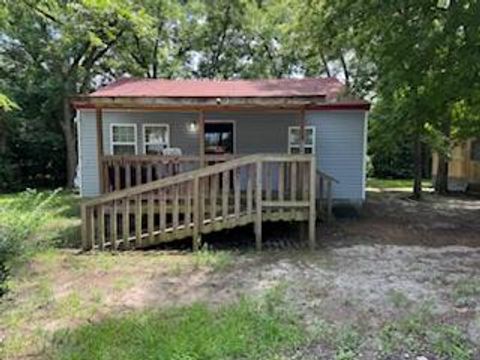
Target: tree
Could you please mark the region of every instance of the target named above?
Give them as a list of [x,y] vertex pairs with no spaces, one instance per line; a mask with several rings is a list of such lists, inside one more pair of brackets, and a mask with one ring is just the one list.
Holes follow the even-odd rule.
[[1,58],[7,69],[16,69],[19,75],[9,74],[12,83],[20,77],[32,79],[36,88],[47,94],[48,104],[54,110],[51,114],[62,130],[66,151],[66,162],[67,186],[73,185],[76,165],[76,152],[72,110],[70,106],[70,100],[73,95],[86,92],[92,88],[100,75],[100,80],[105,77],[104,64],[126,32],[137,31],[143,27],[145,15],[141,11],[137,11],[132,3],[126,1],[108,0],[99,2],[93,1],[70,1],[62,2],[51,0],[34,1],[23,0],[18,2],[6,1],[7,20],[3,25],[1,42],[2,48]]
[[[405,129],[405,133],[412,139],[414,158],[414,179],[413,191],[416,198],[420,198],[424,148],[431,143],[432,129],[450,138],[453,111],[459,102],[465,101],[469,102],[473,92],[469,93],[465,84],[469,83],[478,88],[478,65],[474,59],[480,55],[478,46],[479,2],[466,0],[453,2],[447,11],[438,8],[434,2],[406,0],[392,2],[378,1],[366,2],[358,0],[326,0],[322,13],[325,28],[335,29],[333,38],[347,39],[347,43],[357,58],[366,60],[369,71],[357,73],[361,84],[370,83],[374,85],[370,90],[375,94],[377,106],[391,114],[386,120],[390,129]],[[461,128],[468,126],[457,120],[457,125]]]

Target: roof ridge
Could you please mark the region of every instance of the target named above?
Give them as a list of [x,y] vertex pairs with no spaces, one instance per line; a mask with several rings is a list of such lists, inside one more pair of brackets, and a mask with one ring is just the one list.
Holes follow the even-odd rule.
[[254,78],[256,79],[248,78],[220,79],[214,78],[215,79],[205,78],[177,78],[173,79],[169,78],[152,78],[130,77],[121,77],[112,81],[109,85],[120,82],[139,81],[154,81],[177,82],[183,81],[200,82],[239,82],[243,81],[248,82],[275,81],[328,81],[341,82],[338,78],[334,76],[328,77],[313,77],[293,78],[295,77],[287,78]]

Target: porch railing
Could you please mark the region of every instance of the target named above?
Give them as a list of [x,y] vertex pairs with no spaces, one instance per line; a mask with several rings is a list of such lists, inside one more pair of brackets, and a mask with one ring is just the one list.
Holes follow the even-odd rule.
[[[200,156],[166,156],[148,155],[130,156],[108,155],[103,157],[102,164],[102,171],[103,175],[102,182],[102,193],[108,193],[144,184],[182,173],[188,171],[194,170],[199,168],[200,160]],[[233,159],[234,155],[205,155],[205,162],[210,165]]]
[[83,203],[81,207],[82,219],[82,236],[84,249],[108,249],[112,250],[148,247],[159,243],[192,236],[193,240],[193,249],[198,248],[201,234],[253,223],[255,230],[256,245],[259,250],[262,245],[262,222],[282,220],[293,221],[309,221],[309,243],[313,247],[315,242],[316,198],[316,167],[315,158],[311,155],[278,155],[258,154],[243,157],[133,187],[103,195]]

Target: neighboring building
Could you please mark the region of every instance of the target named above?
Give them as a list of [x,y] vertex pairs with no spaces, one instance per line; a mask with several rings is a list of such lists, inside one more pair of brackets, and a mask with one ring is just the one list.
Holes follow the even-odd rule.
[[[227,154],[238,156],[257,153],[300,153],[300,130],[303,121],[305,129],[305,139],[304,148],[306,153],[315,153],[317,160],[317,168],[338,180],[333,187],[333,196],[336,201],[348,201],[359,205],[365,198],[365,170],[368,102],[360,100],[342,98],[344,86],[334,78],[315,79],[239,80],[220,81],[214,80],[157,80],[121,79],[73,103],[78,112],[79,173],[81,194],[85,197],[97,196],[102,193],[101,167],[99,161],[111,162],[113,156],[128,154],[139,159],[151,156],[153,160],[166,149],[173,148],[190,162],[192,157],[200,156],[199,115],[201,111],[204,121],[204,152],[210,158]],[[101,127],[102,145],[101,153],[97,153],[97,137],[96,108],[101,111],[102,123]]]
[[[480,139],[469,139],[456,146],[452,151],[451,158],[448,164],[448,189],[451,191],[480,191]],[[437,154],[433,154],[432,163],[432,176],[434,181],[437,173],[438,163],[438,158]]]

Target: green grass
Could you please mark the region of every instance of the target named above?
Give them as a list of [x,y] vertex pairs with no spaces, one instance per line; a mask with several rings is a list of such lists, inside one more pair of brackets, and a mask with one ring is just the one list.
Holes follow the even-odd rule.
[[301,343],[305,338],[304,333],[291,314],[282,304],[278,297],[274,296],[262,300],[242,299],[237,303],[214,310],[202,304],[160,311],[149,310],[120,317],[110,318],[99,323],[86,325],[69,332],[64,331],[56,334],[51,354],[54,359],[160,359],[188,360],[193,359],[272,359],[287,350]]
[[[52,239],[52,245],[63,247],[77,247],[81,244],[80,233],[80,212],[79,207],[80,201],[80,197],[68,191],[58,191],[53,198],[46,206],[45,211],[50,213],[45,222],[41,227],[37,237],[48,238]],[[42,191],[28,190],[24,192],[5,194],[0,194],[0,209],[9,209],[6,211],[23,211],[18,215],[22,215],[33,210],[26,208],[28,202],[23,206],[25,199],[29,196],[33,199],[36,195],[40,198],[47,198],[53,191]],[[2,214],[0,210],[0,222],[3,216],[15,216],[15,214],[7,213]],[[16,208],[18,204],[20,208]]]
[[[387,179],[371,178],[367,178],[367,187],[377,188],[381,189],[394,188],[392,189],[399,188],[411,188],[413,184],[413,179]],[[425,180],[425,178],[422,182],[423,187],[432,187],[432,184],[430,180]]]

